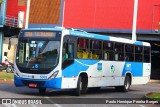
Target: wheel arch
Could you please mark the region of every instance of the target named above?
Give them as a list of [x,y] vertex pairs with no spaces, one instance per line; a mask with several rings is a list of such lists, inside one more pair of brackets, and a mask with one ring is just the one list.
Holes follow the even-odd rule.
[[81,77],[82,81],[86,81],[87,85],[88,83],[88,74],[85,72],[81,72],[78,77],[82,76]]
[[126,72],[125,77],[128,76],[129,76],[130,80],[130,84],[132,84],[132,76],[131,72]]

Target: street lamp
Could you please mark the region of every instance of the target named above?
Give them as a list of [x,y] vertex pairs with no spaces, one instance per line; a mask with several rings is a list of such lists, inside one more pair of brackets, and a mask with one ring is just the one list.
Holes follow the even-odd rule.
[[138,6],[138,0],[134,0],[134,7],[133,16],[133,20],[132,33],[132,40],[136,41],[137,37],[136,32],[137,20]]

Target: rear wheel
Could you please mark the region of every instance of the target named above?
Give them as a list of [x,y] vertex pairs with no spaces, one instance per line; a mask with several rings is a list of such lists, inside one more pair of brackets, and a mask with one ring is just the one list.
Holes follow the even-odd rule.
[[125,77],[124,85],[122,86],[117,86],[115,87],[117,91],[126,92],[128,92],[130,88],[131,82],[131,78],[128,76]]
[[39,94],[44,95],[45,95],[46,91],[46,88],[39,88]]

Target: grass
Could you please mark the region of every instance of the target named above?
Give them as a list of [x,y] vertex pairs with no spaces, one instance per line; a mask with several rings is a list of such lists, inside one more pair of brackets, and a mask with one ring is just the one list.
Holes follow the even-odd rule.
[[160,93],[154,92],[156,93],[152,92],[154,93],[150,93],[146,96],[151,99],[158,100],[160,101]]
[[6,73],[6,71],[0,71],[0,79],[13,79],[14,73]]

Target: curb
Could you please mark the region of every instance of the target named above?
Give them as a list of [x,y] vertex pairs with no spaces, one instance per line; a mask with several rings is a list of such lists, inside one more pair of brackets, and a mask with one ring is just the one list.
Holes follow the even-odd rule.
[[159,102],[160,104],[160,99],[153,98],[149,98],[149,95],[156,93],[160,93],[158,92],[152,92],[145,94],[144,98],[150,100],[155,100]]
[[150,80],[149,83],[160,83],[160,80]]
[[11,79],[0,79],[0,83],[7,83],[5,82],[9,83],[7,82],[13,82],[15,80]]

